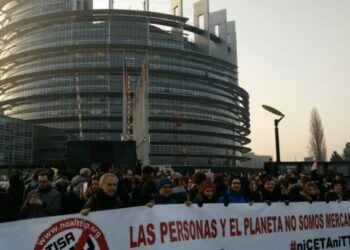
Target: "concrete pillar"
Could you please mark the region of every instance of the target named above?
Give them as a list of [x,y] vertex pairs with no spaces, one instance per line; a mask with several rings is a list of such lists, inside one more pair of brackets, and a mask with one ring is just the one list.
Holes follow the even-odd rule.
[[183,16],[183,0],[171,0],[170,3],[170,13],[177,16]]

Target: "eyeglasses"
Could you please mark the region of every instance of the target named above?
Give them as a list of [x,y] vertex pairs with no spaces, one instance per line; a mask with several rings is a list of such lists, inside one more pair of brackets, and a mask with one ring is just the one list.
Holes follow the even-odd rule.
[[169,185],[166,185],[162,186],[162,188],[171,188],[173,187]]
[[240,182],[233,182],[230,184],[236,185],[240,185],[242,183]]

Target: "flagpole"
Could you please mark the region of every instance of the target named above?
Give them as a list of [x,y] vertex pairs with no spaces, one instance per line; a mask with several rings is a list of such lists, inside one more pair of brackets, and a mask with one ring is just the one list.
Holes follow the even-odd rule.
[[123,94],[122,92],[123,98],[122,97],[123,103],[123,114],[122,133],[122,140],[127,140],[127,86],[128,82],[126,68],[126,59],[123,51]]

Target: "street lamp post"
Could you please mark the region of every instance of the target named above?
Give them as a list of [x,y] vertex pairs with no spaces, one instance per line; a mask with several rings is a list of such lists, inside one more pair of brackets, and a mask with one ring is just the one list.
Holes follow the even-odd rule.
[[275,135],[276,153],[276,162],[280,162],[280,153],[279,136],[279,131],[278,126],[279,122],[283,119],[285,115],[276,109],[272,107],[266,105],[262,105],[263,108],[268,111],[276,115],[280,116],[280,118],[274,120],[275,130]]

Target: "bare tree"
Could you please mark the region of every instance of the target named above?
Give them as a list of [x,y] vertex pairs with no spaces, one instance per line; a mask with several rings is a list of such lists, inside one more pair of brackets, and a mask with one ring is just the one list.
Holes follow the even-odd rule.
[[350,161],[350,142],[347,142],[343,151],[343,159],[347,161]]
[[327,157],[326,156],[326,143],[324,135],[324,131],[321,119],[316,108],[313,108],[311,112],[310,127],[310,136],[309,147],[310,155],[314,157],[316,161],[326,161]]

